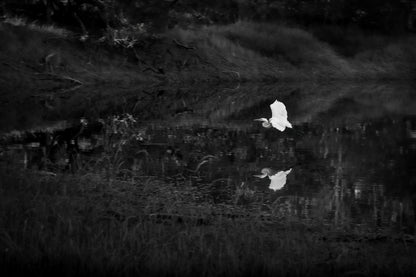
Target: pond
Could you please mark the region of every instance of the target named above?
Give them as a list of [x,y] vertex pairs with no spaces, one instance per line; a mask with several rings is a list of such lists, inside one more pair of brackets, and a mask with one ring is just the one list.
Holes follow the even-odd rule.
[[[54,174],[66,171],[70,174],[92,172],[111,178],[135,181],[138,177],[161,178],[177,184],[188,183],[203,190],[206,195],[205,201],[262,209],[257,204],[261,202],[265,210],[277,217],[304,220],[324,220],[337,226],[362,226],[375,229],[387,227],[407,232],[414,232],[416,216],[416,86],[397,84],[288,84],[253,86],[171,88],[165,87],[128,89],[114,88],[86,89],[59,96],[48,93],[40,96],[11,100],[1,112],[1,161]],[[276,99],[284,103],[288,112],[288,119],[294,126],[282,132],[274,128],[266,128],[253,119],[271,116],[270,106]]]

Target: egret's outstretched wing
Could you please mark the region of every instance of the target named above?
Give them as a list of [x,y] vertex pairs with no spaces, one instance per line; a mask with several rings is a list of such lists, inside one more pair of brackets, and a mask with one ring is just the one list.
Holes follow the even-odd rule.
[[275,102],[270,105],[270,106],[272,113],[272,118],[277,117],[284,117],[286,120],[287,118],[287,111],[285,106],[283,103],[276,100],[275,101]]

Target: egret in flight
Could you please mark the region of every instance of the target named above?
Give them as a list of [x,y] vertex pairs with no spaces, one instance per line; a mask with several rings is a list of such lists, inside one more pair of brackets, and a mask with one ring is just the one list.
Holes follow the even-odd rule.
[[256,177],[260,178],[264,178],[268,176],[271,182],[270,181],[269,189],[276,191],[282,189],[286,183],[287,179],[287,175],[291,173],[292,169],[290,169],[286,171],[280,171],[274,174],[272,173],[276,172],[269,168],[263,168],[261,171],[261,175],[253,175]]
[[281,102],[275,100],[275,102],[270,105],[271,110],[272,112],[272,116],[269,120],[265,118],[254,119],[256,120],[254,121],[263,121],[262,126],[266,128],[270,128],[273,127],[279,130],[279,131],[283,131],[287,128],[285,127],[292,128],[292,124],[287,120],[287,111],[285,105]]

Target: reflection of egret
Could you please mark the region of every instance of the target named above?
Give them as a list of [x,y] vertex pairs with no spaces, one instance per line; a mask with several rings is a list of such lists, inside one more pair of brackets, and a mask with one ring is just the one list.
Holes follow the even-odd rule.
[[270,128],[273,127],[279,130],[279,131],[283,131],[287,128],[285,127],[291,128],[293,128],[292,127],[291,123],[287,120],[287,111],[285,105],[281,102],[275,100],[275,102],[270,105],[271,110],[272,112],[272,116],[269,120],[265,118],[254,119],[257,121],[263,121],[262,126],[266,128]]
[[291,173],[292,169],[290,169],[286,171],[280,171],[276,173],[275,172],[275,171],[269,168],[263,168],[261,171],[261,175],[253,175],[256,177],[261,178],[265,178],[267,175],[271,181],[269,187],[271,189],[275,191],[282,189],[286,183],[287,179],[287,175]]
[[362,197],[363,190],[365,189],[365,184],[363,179],[359,179],[353,184],[354,194],[355,199],[361,199]]

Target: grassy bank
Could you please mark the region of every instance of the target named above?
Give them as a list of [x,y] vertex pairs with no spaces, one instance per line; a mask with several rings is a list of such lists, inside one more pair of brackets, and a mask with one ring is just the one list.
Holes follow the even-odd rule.
[[[391,38],[379,35],[366,37],[362,32],[357,31],[355,36],[340,29],[325,33],[325,27],[317,28],[308,32],[299,28],[260,23],[238,22],[227,26],[213,26],[195,30],[173,30],[170,35],[174,37],[178,37],[189,44],[195,44],[213,64],[220,68],[223,74],[232,73],[239,76],[241,80],[313,80],[322,79],[349,80],[413,79],[416,68],[416,52],[412,46],[416,41],[414,37]],[[346,41],[344,45],[334,43],[342,38],[334,38],[335,34],[339,34]]]
[[[34,276],[54,275],[77,276],[245,276],[348,276],[415,276],[415,245],[400,237],[387,235],[380,239],[378,235],[352,230],[340,230],[318,222],[307,224],[289,220],[266,222],[253,212],[240,219],[211,215],[230,213],[234,207],[217,205],[198,199],[199,190],[181,183],[145,178],[127,181],[118,180],[111,183],[98,175],[49,175],[2,166],[0,189],[0,269],[6,273],[27,274]],[[179,214],[183,219],[151,217],[152,214]],[[193,220],[205,216],[209,221]]]
[[[53,90],[57,87],[66,89],[81,85],[91,85],[117,83],[124,85],[150,83],[189,83],[202,82],[302,80],[325,80],[412,79],[416,74],[416,51],[413,46],[416,42],[414,37],[388,38],[381,36],[373,36],[367,37],[358,31],[356,33],[339,30],[328,31],[323,27],[308,32],[299,28],[260,23],[238,22],[230,25],[202,27],[187,30],[176,28],[157,36],[137,34],[137,28],[122,32],[123,37],[116,37],[117,32],[113,31],[102,37],[91,37],[82,42],[75,34],[52,26],[41,26],[30,24],[18,19],[9,20],[0,24],[0,36],[4,42],[0,47],[0,65],[3,87],[11,87],[9,90],[19,87],[33,88],[42,87],[46,90]],[[345,40],[343,45],[336,42]]]
[[0,84],[4,91],[14,91],[21,88],[45,91],[64,91],[79,86],[115,83],[126,85],[134,83],[157,82],[152,76],[135,69],[135,65],[129,62],[123,53],[99,43],[83,43],[74,33],[52,26],[40,26],[15,19],[14,21],[0,23],[0,35],[2,42],[0,49],[0,65],[1,75]]

